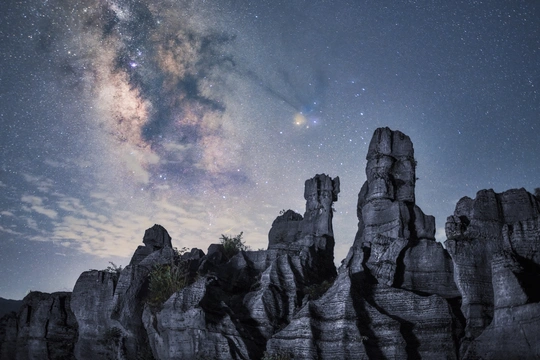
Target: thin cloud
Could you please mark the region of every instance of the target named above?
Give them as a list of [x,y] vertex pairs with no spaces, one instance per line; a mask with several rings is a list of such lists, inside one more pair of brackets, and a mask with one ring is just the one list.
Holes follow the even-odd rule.
[[2,232],[13,235],[23,236],[23,234],[14,230],[7,228],[4,227],[0,225],[0,232]]
[[24,180],[28,183],[34,186],[35,186],[35,188],[41,192],[46,193],[50,193],[54,187],[55,185],[54,181],[48,178],[41,176],[35,176],[30,174],[24,173],[26,174],[22,174]]
[[24,195],[21,197],[21,201],[30,205],[29,209],[35,212],[46,216],[51,219],[55,219],[58,217],[58,213],[54,210],[43,206],[44,198],[39,197],[30,195]]

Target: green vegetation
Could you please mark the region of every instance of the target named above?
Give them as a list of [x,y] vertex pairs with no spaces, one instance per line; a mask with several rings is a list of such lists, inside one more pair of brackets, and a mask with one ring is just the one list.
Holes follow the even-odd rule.
[[241,251],[246,251],[250,248],[244,244],[246,243],[242,240],[243,232],[242,232],[234,237],[232,237],[222,234],[220,239],[221,243],[224,247],[225,254],[228,259],[232,258],[236,254]]
[[[155,265],[148,275],[148,293],[145,302],[153,308],[159,308],[175,293],[181,290],[195,280],[198,275],[190,274],[188,266],[190,260],[183,260],[182,255],[188,252],[188,248],[185,247],[180,249],[174,248],[174,259],[171,263]],[[243,232],[233,237],[222,234],[220,239],[223,246],[226,257],[229,259],[240,251],[245,251],[249,249],[242,240]],[[115,271],[118,267],[111,262],[112,267],[109,267],[107,271]]]
[[148,274],[149,284],[149,293],[146,302],[153,307],[159,307],[175,293],[184,288],[189,282],[186,262],[179,261],[178,263],[155,265],[151,272]]

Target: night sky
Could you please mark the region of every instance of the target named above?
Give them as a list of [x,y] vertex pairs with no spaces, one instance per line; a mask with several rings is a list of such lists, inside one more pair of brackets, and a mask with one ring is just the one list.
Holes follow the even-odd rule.
[[340,177],[342,190],[335,206],[336,264],[344,258],[357,232],[356,200],[365,178],[365,155],[374,129],[384,126],[403,131],[413,140],[417,162],[417,203],[425,213],[436,216],[437,240],[445,241],[444,223],[462,196],[474,197],[479,189],[492,188],[498,192],[521,186],[531,191],[540,186],[540,2],[536,0],[480,1],[430,1],[204,0],[192,1],[68,0],[0,1],[0,297],[20,299],[31,290],[52,291],[71,290],[81,271],[106,268],[110,261],[125,267],[146,230],[156,223],[163,225],[173,238],[173,246],[205,249],[223,233],[233,235],[243,231],[245,242],[254,249],[265,248],[271,223],[283,208],[304,212],[303,181],[319,173]]

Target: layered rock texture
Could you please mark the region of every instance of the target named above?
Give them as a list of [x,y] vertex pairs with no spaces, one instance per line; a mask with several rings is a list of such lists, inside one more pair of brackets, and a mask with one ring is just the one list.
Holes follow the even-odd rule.
[[[13,312],[0,319],[0,359],[365,359],[540,359],[540,200],[523,189],[496,193],[491,190],[480,191],[474,200],[467,197],[460,200],[453,215],[447,218],[445,247],[435,240],[435,218],[426,214],[415,204],[416,166],[412,141],[401,132],[380,127],[375,132],[368,149],[365,182],[358,196],[358,232],[348,254],[337,271],[334,264],[333,202],[337,201],[340,188],[339,178],[317,175],[305,183],[306,212],[302,215],[290,210],[282,212],[271,225],[267,250],[231,252],[227,244],[212,244],[206,254],[197,248],[183,254],[172,248],[171,238],[163,227],[156,225],[148,230],[127,267],[82,273],[72,293],[29,293],[18,313]],[[163,283],[168,292],[155,287]]]
[[336,274],[333,258],[334,239],[332,225],[332,203],[337,200],[339,189],[339,178],[332,179],[325,175],[318,175],[306,181],[305,187],[306,211],[303,216],[290,210],[283,213],[275,220],[270,231],[268,249],[264,251],[242,251],[227,260],[221,246],[211,246],[207,255],[191,261],[202,277],[167,300],[159,310],[146,305],[143,315],[143,320],[155,357],[161,359],[194,359],[198,357],[214,359],[257,359],[262,357],[268,340],[290,322],[296,312],[308,301],[310,290],[325,281],[332,281]]
[[270,339],[268,346],[269,351],[289,353],[300,359],[328,358],[370,359],[397,358],[455,359],[459,357],[459,342],[463,331],[462,316],[459,308],[460,294],[454,280],[452,260],[441,244],[435,241],[435,218],[424,214],[415,203],[415,163],[412,141],[400,132],[384,128],[376,131],[369,146],[366,171],[367,180],[360,191],[357,210],[359,222],[355,241],[346,258],[332,287],[319,299],[308,303],[294,316],[289,325]]
[[454,263],[456,281],[462,297],[462,310],[466,320],[465,336],[461,350],[466,358],[503,358],[503,354],[511,354],[516,358],[540,358],[540,200],[523,189],[514,189],[498,194],[491,190],[478,191],[474,200],[464,196],[458,203],[453,216],[448,217],[446,225],[447,240],[446,245]]
[[5,315],[0,321],[0,360],[25,359],[74,359],[74,345],[76,341],[78,332],[78,325],[71,309],[71,293],[65,292],[60,292],[49,294],[38,292],[32,292],[24,298],[22,305],[18,312]]

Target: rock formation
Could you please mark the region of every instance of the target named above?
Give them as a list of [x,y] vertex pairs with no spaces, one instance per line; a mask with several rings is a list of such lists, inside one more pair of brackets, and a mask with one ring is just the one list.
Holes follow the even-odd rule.
[[0,317],[1,317],[11,312],[18,312],[18,311],[22,305],[22,300],[15,300],[5,299],[0,297]]
[[32,292],[23,299],[23,303],[17,315],[13,313],[5,316],[0,320],[0,360],[25,359],[75,359],[73,354],[78,332],[78,325],[70,308],[71,293],[65,292],[60,292],[49,294],[38,292]]
[[[148,229],[126,268],[83,272],[71,293],[29,293],[18,313],[11,313],[0,319],[0,359],[259,359],[263,358],[330,359],[536,359],[540,356],[540,199],[522,189],[496,193],[492,190],[482,190],[472,199],[465,197],[458,202],[454,214],[447,219],[445,248],[435,240],[435,218],[426,214],[415,204],[416,166],[413,146],[409,137],[398,131],[382,128],[375,131],[368,150],[365,182],[358,196],[358,232],[348,254],[337,271],[334,265],[333,251],[335,242],[332,225],[333,206],[340,190],[339,178],[317,175],[305,183],[306,212],[302,215],[290,210],[282,212],[274,221],[268,235],[267,250],[230,252],[223,244],[211,244],[206,254],[197,248],[182,254],[172,248],[171,238],[165,229],[158,225]],[[160,293],[153,281],[163,275],[181,281],[169,292]],[[157,302],[156,290],[161,296]]]
[[540,200],[523,189],[514,189],[498,194],[491,190],[480,190],[474,200],[467,197],[462,198],[457,205],[453,216],[448,217],[446,225],[446,234],[448,239],[445,243],[454,263],[456,281],[462,297],[462,309],[466,322],[466,331],[461,353],[467,358],[503,358],[503,354],[511,354],[517,358],[532,358],[540,354]]
[[78,360],[105,359],[109,358],[128,359],[134,359],[142,353],[150,352],[148,345],[147,336],[142,321],[143,302],[148,282],[147,277],[155,265],[170,263],[174,256],[170,237],[166,230],[160,225],[155,225],[146,231],[143,240],[144,246],[139,246],[131,259],[130,264],[120,271],[101,271],[93,270],[82,273],[74,287],[72,297],[72,309],[79,326],[79,336],[75,348],[75,355]]
[[269,233],[269,246],[267,251],[248,251],[239,253],[229,260],[219,254],[222,249],[212,245],[207,255],[200,259],[199,272],[207,275],[174,295],[157,311],[146,305],[143,317],[153,351],[158,359],[168,359],[205,357],[215,359],[261,359],[267,341],[278,331],[288,324],[295,313],[307,299],[307,293],[313,286],[332,279],[336,274],[333,258],[334,239],[332,225],[332,203],[337,200],[339,189],[339,178],[333,179],[325,175],[318,175],[306,181],[305,186],[306,211],[303,217],[290,210],[276,218]]
[[441,358],[454,359],[458,357],[458,342],[462,329],[458,304],[460,295],[453,279],[453,268],[451,259],[442,245],[435,241],[435,222],[433,216],[426,216],[415,203],[415,163],[412,143],[408,137],[400,132],[385,128],[376,130],[369,146],[366,171],[367,180],[360,191],[357,210],[359,222],[356,238],[333,286],[319,299],[306,304],[293,318],[290,324],[268,342],[268,351],[290,353],[295,359],[330,358],[370,359],[381,358]]

